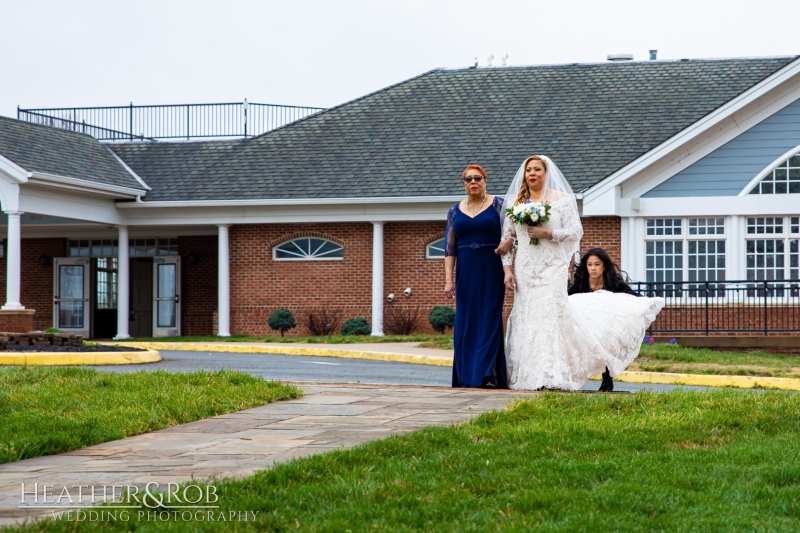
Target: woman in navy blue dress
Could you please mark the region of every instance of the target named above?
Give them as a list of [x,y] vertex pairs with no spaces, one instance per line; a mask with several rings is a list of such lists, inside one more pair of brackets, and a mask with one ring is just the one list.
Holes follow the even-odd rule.
[[503,267],[500,255],[511,249],[513,238],[501,244],[501,233],[503,220],[502,199],[486,193],[487,173],[479,165],[470,165],[462,174],[467,197],[449,210],[447,219],[445,260],[446,280],[445,293],[456,300],[456,314],[454,330],[454,355],[452,387],[507,388],[507,376],[504,346],[502,311],[505,292]]

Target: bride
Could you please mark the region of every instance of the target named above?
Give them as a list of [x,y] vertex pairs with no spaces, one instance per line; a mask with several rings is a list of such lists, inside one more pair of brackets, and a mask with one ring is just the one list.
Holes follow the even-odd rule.
[[[537,226],[516,225],[507,217],[504,223],[503,238],[517,238],[517,251],[503,256],[504,280],[507,289],[514,291],[514,304],[508,321],[506,354],[509,388],[534,390],[542,388],[573,390],[580,389],[592,376],[601,374],[607,367],[612,377],[616,377],[637,357],[645,331],[664,305],[662,298],[646,298],[600,291],[586,295],[575,305],[567,298],[568,271],[583,234],[575,196],[569,184],[554,163],[547,156],[531,156],[522,163],[506,195],[504,209],[530,201],[550,204],[549,220]],[[540,244],[531,244],[536,238]]]

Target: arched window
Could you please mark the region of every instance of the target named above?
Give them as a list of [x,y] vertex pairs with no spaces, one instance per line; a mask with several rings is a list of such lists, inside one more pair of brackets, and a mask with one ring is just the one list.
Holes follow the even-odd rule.
[[445,258],[445,239],[443,238],[438,240],[429,243],[426,247],[426,258]]
[[309,237],[304,237],[287,241],[278,245],[273,248],[273,260],[339,260],[343,259],[343,247],[335,242],[319,238]]
[[800,153],[797,153],[781,163],[763,177],[750,192],[750,194],[793,194],[800,193]]

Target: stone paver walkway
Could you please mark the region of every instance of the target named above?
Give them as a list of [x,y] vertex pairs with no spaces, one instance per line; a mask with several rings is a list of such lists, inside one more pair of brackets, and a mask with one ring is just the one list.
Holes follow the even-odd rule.
[[339,448],[349,448],[357,444],[434,425],[444,425],[467,420],[483,412],[503,408],[516,397],[529,397],[535,393],[516,391],[495,391],[430,387],[350,385],[304,385],[304,398],[275,403],[61,454],[0,465],[0,526],[20,522],[24,517],[49,514],[49,509],[19,509],[22,499],[22,483],[31,492],[34,483],[50,486],[56,495],[64,487],[78,486],[143,485],[154,482],[162,484],[212,478],[244,477],[290,459]]

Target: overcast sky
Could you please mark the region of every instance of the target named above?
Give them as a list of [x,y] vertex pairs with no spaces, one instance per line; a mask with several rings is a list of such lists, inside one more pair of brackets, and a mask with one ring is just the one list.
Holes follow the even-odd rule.
[[17,104],[24,108],[228,102],[236,101],[330,107],[436,68],[463,68],[476,61],[484,67],[491,52],[496,67],[507,53],[509,66],[604,61],[608,53],[632,53],[636,60],[647,60],[649,49],[657,49],[659,59],[775,56],[800,54],[799,11],[796,0],[640,0],[491,0],[397,0],[393,1],[321,0],[51,0],[0,0],[0,115],[15,117]]

